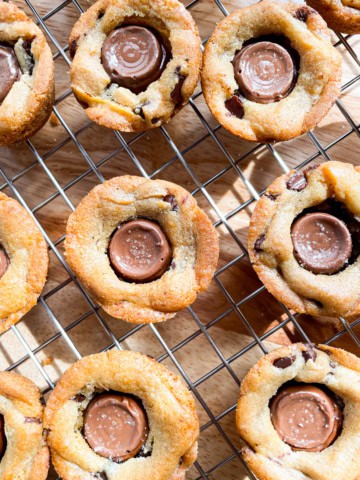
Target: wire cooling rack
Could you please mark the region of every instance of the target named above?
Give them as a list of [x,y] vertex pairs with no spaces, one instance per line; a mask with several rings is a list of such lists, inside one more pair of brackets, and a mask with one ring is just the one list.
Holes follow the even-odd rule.
[[[27,10],[44,31],[54,52],[57,80],[57,98],[50,124],[31,140],[13,149],[3,149],[0,161],[1,189],[18,200],[34,218],[48,243],[51,261],[49,281],[37,307],[0,339],[0,365],[5,369],[23,371],[41,386],[45,394],[51,391],[66,366],[84,355],[113,348],[134,348],[150,354],[180,373],[197,400],[202,431],[198,461],[189,473],[190,479],[255,478],[241,459],[239,440],[234,428],[234,414],[239,384],[247,369],[262,355],[279,344],[300,341],[333,344],[360,353],[360,320],[317,323],[303,316],[295,316],[267,293],[252,270],[247,258],[246,235],[250,214],[256,201],[274,178],[292,168],[301,168],[310,163],[335,159],[359,163],[359,84],[360,80],[359,37],[334,34],[334,44],[343,55],[345,76],[341,96],[324,124],[300,139],[276,145],[261,145],[242,142],[224,131],[209,114],[199,88],[188,105],[169,125],[154,131],[133,135],[107,131],[87,121],[71,93],[68,81],[69,59],[67,37],[79,14],[93,2],[77,0],[58,2],[19,0],[17,4]],[[110,318],[99,308],[77,280],[64,259],[63,244],[66,218],[80,200],[92,187],[110,177],[126,173],[136,174],[149,178],[165,178],[176,181],[189,189],[213,220],[219,234],[222,247],[220,262],[212,287],[190,308],[178,315],[178,319],[160,325],[132,326]],[[219,0],[193,0],[187,5],[199,25],[204,44],[217,21],[240,5]]]

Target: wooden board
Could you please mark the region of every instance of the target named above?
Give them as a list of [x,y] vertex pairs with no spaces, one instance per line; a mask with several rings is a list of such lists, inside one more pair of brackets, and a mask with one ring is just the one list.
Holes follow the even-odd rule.
[[[240,444],[234,425],[234,407],[238,394],[238,384],[252,364],[260,358],[262,351],[252,339],[250,329],[258,336],[268,335],[262,346],[269,349],[303,339],[292,322],[276,329],[287,317],[283,308],[263,289],[241,248],[224,225],[218,226],[221,244],[220,272],[207,292],[199,296],[191,311],[183,311],[173,320],[156,327],[158,334],[174,352],[174,356],[196,387],[198,393],[214,416],[230,409],[219,421],[219,425],[238,449]],[[72,209],[89,190],[99,183],[99,179],[89,167],[89,160],[97,164],[97,172],[107,179],[119,175],[141,173],[114,133],[88,122],[82,109],[69,92],[69,65],[59,54],[56,60],[56,87],[59,100],[56,108],[62,122],[55,117],[31,141],[41,163],[25,143],[1,150],[0,168],[30,208],[62,256],[66,220]],[[138,136],[127,134],[123,137],[148,174],[176,182],[194,192],[199,203],[216,223],[219,217],[195,183],[194,176],[203,184],[240,240],[245,246],[249,221],[255,202],[238,173],[230,165],[224,151],[237,163],[244,176],[259,193],[283,171],[269,149],[239,140],[218,126],[206,106],[201,94],[174,119],[165,129],[185,159],[193,175],[186,170],[159,129]],[[76,359],[66,340],[59,332],[59,326],[68,330],[68,340],[76,346],[82,356],[107,348],[111,339],[54,252],[50,252],[51,266],[42,302],[19,323],[18,330],[33,350],[40,346],[36,356],[53,382],[57,381],[66,367]],[[211,479],[247,479],[239,459],[235,458],[212,470],[220,461],[230,458],[233,452],[210,421],[208,413],[198,401],[198,408],[201,424],[206,426],[200,438],[199,463]],[[331,159],[359,163],[359,139],[338,107],[334,106],[330,113],[313,132]],[[42,17],[60,5],[64,7],[46,19],[46,26],[61,48],[65,48],[70,31],[79,14],[75,2],[34,0],[31,4]],[[0,369],[19,363],[17,371],[30,377],[43,389],[49,387],[31,359],[22,360],[26,353],[14,331],[2,335],[0,343]],[[132,333],[121,343],[123,347],[137,350],[162,359],[173,372],[177,370],[151,327],[147,326]],[[314,156],[314,161],[322,161],[318,150],[307,135],[273,147],[289,169]],[[196,2],[191,9],[203,39],[207,38],[223,15],[213,0]],[[325,342],[343,328],[339,321],[319,320],[300,315],[298,322],[312,342]],[[357,126],[360,121],[359,79],[342,92],[340,100]],[[341,43],[338,47],[344,58],[343,85],[359,76],[360,67]],[[132,331],[132,326],[109,317],[99,309],[99,314],[117,338],[122,338]],[[356,346],[349,334],[343,334],[332,344],[357,353]],[[360,53],[360,36],[353,36],[347,40],[354,51]],[[223,2],[229,12],[250,2]],[[0,182],[4,193],[14,194],[0,174]],[[23,0],[17,0],[17,4],[35,17]],[[194,466],[187,478],[198,478],[199,472]],[[78,4],[86,9],[92,2],[79,0]],[[224,367],[222,358],[229,359],[228,369]],[[56,46],[50,41],[54,54],[58,52]],[[359,335],[360,326],[356,326],[353,331]],[[240,304],[237,311],[233,304]],[[64,189],[60,195],[58,186]],[[339,40],[334,34],[334,43]]]

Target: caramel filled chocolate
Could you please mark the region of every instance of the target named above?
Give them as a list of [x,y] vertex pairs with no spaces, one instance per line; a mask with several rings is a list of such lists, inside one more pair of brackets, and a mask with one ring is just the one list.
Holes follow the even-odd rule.
[[7,270],[10,262],[5,250],[0,246],[0,280]]
[[135,219],[120,225],[111,239],[108,252],[111,264],[115,271],[126,280],[139,283],[151,281],[161,277],[170,265],[172,257],[172,249],[167,238],[159,225],[155,222],[145,219]]
[[243,96],[252,101],[265,104],[275,102],[287,96],[290,92],[293,86],[295,77],[295,66],[292,57],[288,51],[279,44],[268,41],[260,41],[251,44],[245,47],[236,54],[233,62],[234,68],[235,79]]
[[271,400],[270,405],[271,420],[275,429],[282,440],[289,445],[295,450],[305,450],[311,452],[318,452],[323,450],[332,444],[339,435],[342,425],[343,416],[340,408],[336,401],[327,394],[323,389],[311,384],[301,384],[292,386],[286,386]]
[[4,456],[6,448],[7,442],[5,432],[5,425],[4,416],[2,415],[0,415],[0,461],[3,456]]
[[140,451],[146,441],[148,433],[148,424],[146,414],[140,402],[125,394],[109,393],[105,393],[97,396],[90,402],[84,413],[84,435],[86,440],[92,449],[100,456],[111,459],[114,461],[123,461],[133,457]]
[[142,26],[134,25],[127,25],[113,30],[108,36],[103,45],[101,55],[102,63],[112,82],[129,89],[135,93],[138,93],[146,89],[150,84],[158,79],[163,71],[167,60],[167,53],[165,47],[159,40],[156,34],[150,29]]
[[344,222],[332,215],[326,213],[319,212],[315,213],[309,213],[298,218],[294,223],[291,230],[291,235],[294,248],[294,254],[300,265],[316,274],[330,274],[338,272],[345,264],[351,255],[352,249],[352,240],[350,232]]
[[0,103],[4,100],[10,91],[13,85],[21,76],[21,72],[19,64],[13,48],[9,46],[0,45]]

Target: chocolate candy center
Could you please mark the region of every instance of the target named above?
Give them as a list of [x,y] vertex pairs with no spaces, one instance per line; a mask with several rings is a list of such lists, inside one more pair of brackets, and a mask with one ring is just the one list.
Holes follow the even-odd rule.
[[343,418],[341,410],[338,404],[322,389],[314,385],[302,384],[298,385],[285,387],[271,400],[270,407],[271,419],[274,427],[281,439],[288,444],[295,450],[304,450],[314,452],[321,451],[330,446],[340,433]]
[[248,100],[264,104],[278,101],[288,95],[293,87],[295,76],[295,66],[292,58],[289,52],[279,44],[268,41],[260,41],[245,47],[235,55],[234,62],[234,73],[241,92]]
[[172,256],[172,249],[167,238],[159,225],[155,222],[145,219],[136,219],[127,222],[119,226],[112,238],[109,247],[109,257],[113,268],[120,276],[127,280],[139,283],[151,281],[161,277],[168,268],[171,262]]
[[21,72],[19,64],[13,48],[11,47],[0,45],[0,103],[4,100],[10,91],[13,85],[21,76]]
[[291,231],[291,235],[294,248],[294,254],[300,265],[316,274],[330,274],[338,272],[344,265],[351,255],[352,249],[352,242],[351,235],[345,223],[334,216],[326,213],[310,213],[301,217],[294,222]]
[[5,250],[3,249],[1,245],[0,246],[0,280],[7,270],[9,266],[10,262]]
[[98,455],[117,461],[123,461],[133,457],[140,451],[146,441],[148,433],[148,424],[146,414],[140,402],[129,396],[124,394],[105,393],[97,396],[90,402],[84,414],[84,436],[90,446]]
[[135,26],[127,25],[114,30],[109,34],[103,45],[101,54],[104,68],[110,77],[112,82],[129,89],[136,93],[145,90],[147,86],[158,79],[165,67],[167,56],[165,48],[151,29],[141,26]]

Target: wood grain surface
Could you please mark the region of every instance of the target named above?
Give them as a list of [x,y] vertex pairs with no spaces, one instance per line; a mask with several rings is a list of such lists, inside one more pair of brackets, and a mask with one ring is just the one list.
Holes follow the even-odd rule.
[[[76,358],[68,343],[73,342],[81,356],[97,352],[113,343],[101,321],[105,323],[117,338],[123,338],[122,347],[140,351],[161,359],[171,369],[176,372],[176,365],[167,354],[159,338],[166,342],[204,403],[198,402],[199,418],[204,428],[200,439],[199,464],[211,479],[246,479],[246,474],[237,456],[214,469],[218,463],[232,457],[233,451],[212,423],[209,414],[220,415],[219,425],[237,449],[241,445],[234,426],[234,407],[238,394],[239,383],[249,369],[264,353],[251,335],[266,336],[263,346],[266,350],[303,339],[292,320],[286,323],[287,314],[283,307],[263,289],[240,245],[221,222],[217,228],[221,241],[220,271],[207,292],[199,296],[191,311],[180,312],[173,321],[156,326],[155,331],[149,326],[133,330],[131,325],[111,318],[99,309],[99,319],[54,253],[50,250],[51,266],[42,301],[18,324],[18,328],[54,384],[64,371]],[[219,222],[219,217],[169,144],[160,129],[139,135],[125,134],[123,138],[131,148],[130,153],[113,132],[89,123],[83,111],[69,91],[69,65],[58,52],[58,48],[66,49],[69,33],[79,14],[76,2],[55,0],[17,1],[34,19],[30,4],[42,17],[59,6],[63,7],[46,19],[46,26],[52,37],[49,42],[56,57],[56,88],[58,101],[56,111],[44,129],[31,139],[31,148],[25,143],[1,149],[0,162],[1,171],[13,184],[62,256],[66,219],[83,196],[100,181],[99,175],[105,179],[124,174],[141,174],[132,155],[136,156],[146,174],[176,182],[194,193],[199,203],[214,222]],[[218,126],[208,110],[202,95],[197,95],[193,104],[184,108],[165,129],[183,156],[194,176],[204,185],[240,241],[246,246],[248,224],[255,202],[237,171],[230,166],[229,157],[236,162],[244,177],[259,193],[282,172],[281,161],[290,169],[312,157],[314,162],[324,161],[309,135],[273,147],[280,157],[279,163],[269,148],[239,140]],[[338,107],[334,106],[330,113],[314,131],[320,145],[331,159],[359,164],[360,139]],[[0,367],[5,369],[17,364],[16,370],[34,380],[44,391],[48,385],[32,360],[24,357],[27,353],[12,330],[0,337]],[[351,122],[358,126],[360,121],[360,67],[342,43],[337,47],[342,54],[344,62],[343,84],[356,79],[340,96],[341,105],[349,112]],[[343,329],[340,321],[299,316],[298,324],[313,343],[325,342]],[[191,10],[204,40],[210,35],[215,25],[224,16],[213,0],[203,0],[194,4]],[[332,344],[360,354],[351,335],[346,333],[340,335]],[[360,35],[348,38],[348,43],[356,53],[360,53]],[[223,4],[229,12],[251,2],[227,1]],[[15,195],[0,174],[0,182],[5,193]],[[199,470],[194,466],[187,477],[192,479],[200,476]],[[78,4],[85,10],[92,2],[79,0]],[[59,329],[67,329],[68,339],[62,337]],[[97,175],[89,168],[91,162],[97,166]],[[352,330],[359,336],[359,325]],[[334,43],[340,40],[334,35]],[[48,478],[56,478],[52,472]]]

